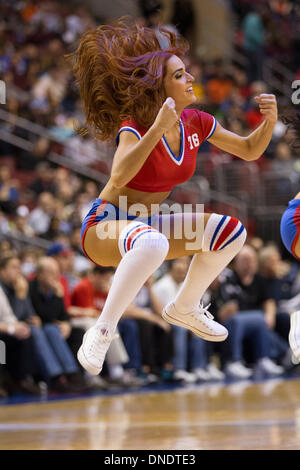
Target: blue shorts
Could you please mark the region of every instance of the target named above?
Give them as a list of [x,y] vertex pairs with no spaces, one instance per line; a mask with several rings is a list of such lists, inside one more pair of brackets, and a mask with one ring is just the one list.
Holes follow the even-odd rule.
[[87,230],[92,226],[96,225],[101,222],[106,222],[110,220],[130,220],[139,221],[151,226],[153,225],[157,216],[156,214],[148,217],[139,217],[135,215],[131,215],[126,212],[113,204],[105,200],[97,198],[94,202],[92,208],[85,217],[82,225],[81,232],[81,241],[82,249],[86,256],[88,257],[84,249],[84,240]]
[[281,220],[280,228],[281,238],[283,243],[286,248],[295,258],[299,259],[295,253],[295,246],[297,242],[300,232],[300,199],[292,199],[289,203],[287,208],[283,214]]

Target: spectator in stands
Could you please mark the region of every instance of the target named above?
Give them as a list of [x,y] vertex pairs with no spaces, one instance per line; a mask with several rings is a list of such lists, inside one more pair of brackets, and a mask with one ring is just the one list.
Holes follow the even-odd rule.
[[84,190],[87,195],[88,195],[90,203],[93,202],[98,197],[99,193],[99,188],[97,184],[93,181],[88,181],[85,183]]
[[219,290],[219,301],[221,305],[218,311],[218,319],[228,328],[229,334],[228,338],[221,347],[226,373],[234,378],[245,379],[252,375],[252,370],[243,364],[245,343],[251,344],[252,355],[247,352],[247,363],[255,363],[261,372],[275,376],[281,375],[284,370],[270,359],[271,351],[270,341],[275,338],[271,333],[275,323],[276,309],[274,300],[269,297],[262,279],[257,273],[258,267],[258,259],[255,250],[250,245],[245,245],[235,259],[233,271],[227,270],[223,275]]
[[70,171],[62,167],[55,170],[55,196],[63,205],[63,211],[62,215],[66,220],[67,214],[65,210],[65,206],[71,203],[76,193],[80,188],[81,184],[78,178]]
[[268,93],[267,85],[262,81],[256,81],[251,83],[250,88],[249,106],[245,113],[244,119],[248,128],[248,130],[252,130],[256,128],[264,119],[262,115],[256,105],[254,101],[254,97],[257,96],[257,93],[261,94],[262,93]]
[[264,244],[263,239],[257,236],[252,236],[247,239],[247,244],[253,248],[258,254],[259,250],[263,248]]
[[29,189],[33,192],[35,196],[39,196],[41,193],[46,192],[50,193],[53,195],[55,194],[56,186],[55,177],[55,173],[53,169],[47,161],[45,161],[38,164],[36,168],[37,178],[30,184]]
[[40,257],[43,256],[43,250],[36,249],[32,248],[25,248],[27,249],[23,249],[20,253],[21,267],[21,271],[27,280],[29,280],[33,279],[36,269],[37,264]]
[[34,231],[28,222],[29,210],[27,206],[23,205],[22,205],[18,207],[16,211],[16,215],[14,219],[14,224],[11,229],[11,232],[16,235],[21,234],[19,235],[24,235],[27,237],[33,237],[34,235]]
[[[246,98],[241,95],[239,90],[235,85],[230,91],[227,97],[220,105],[220,111],[227,117],[227,121],[231,122],[237,120],[243,123],[244,121],[244,114],[247,107]],[[240,131],[245,135],[242,129],[237,129]]]
[[95,163],[99,160],[99,148],[101,144],[88,136],[81,137],[76,135],[70,137],[67,141],[65,145],[65,155],[72,159],[76,163],[84,164],[88,166]]
[[209,99],[212,104],[217,105],[221,104],[228,96],[233,86],[233,79],[226,69],[222,64],[221,61],[217,60],[214,65],[214,71],[212,76],[207,80],[206,85],[206,92]]
[[10,166],[2,165],[0,168],[0,208],[6,213],[10,214],[14,213],[14,211],[17,205],[19,198],[18,182],[16,180],[12,179]]
[[62,69],[58,66],[50,67],[48,71],[40,76],[34,85],[32,91],[33,99],[30,107],[43,107],[49,112],[59,104],[66,92],[69,78],[69,74],[66,69]]
[[18,170],[32,171],[36,170],[39,164],[45,160],[49,151],[50,147],[50,143],[48,139],[44,137],[39,137],[34,143],[33,148],[31,152],[26,151],[22,152],[20,158],[18,158],[16,163]]
[[6,256],[7,253],[10,254],[15,251],[14,249],[14,245],[11,239],[2,239],[0,242],[0,249],[1,257]]
[[273,191],[277,201],[284,201],[289,199],[291,194],[297,190],[293,188],[299,188],[300,172],[299,161],[293,158],[291,147],[287,142],[281,141],[276,145],[274,159],[272,160],[270,169],[275,175],[272,191]]
[[76,195],[75,200],[65,208],[67,214],[69,214],[69,220],[71,219],[74,225],[78,225],[83,223],[82,222],[90,207],[89,204],[89,196],[87,193],[83,192],[81,193]]
[[[10,230],[10,226],[8,218],[0,208],[0,232],[2,235],[6,235],[8,234]],[[5,240],[5,242],[8,242],[8,240]]]
[[38,236],[42,236],[46,233],[50,226],[51,220],[53,216],[55,208],[55,200],[52,194],[48,192],[42,192],[39,197],[37,207],[31,211],[30,215],[28,220],[30,225]]
[[56,239],[62,234],[63,230],[63,228],[67,228],[67,232],[69,231],[69,227],[67,222],[66,225],[62,219],[61,210],[61,203],[62,202],[57,199],[55,199],[55,211],[51,219],[49,227],[47,231],[43,234],[43,238],[47,240],[52,241]]
[[[33,307],[40,319],[43,326],[51,326],[49,337],[51,334],[51,340],[60,345],[60,362],[65,363],[67,361],[69,367],[73,369],[77,373],[72,374],[71,380],[73,380],[80,385],[83,385],[78,374],[79,368],[77,363],[67,343],[72,343],[74,333],[69,316],[65,309],[63,299],[63,290],[59,280],[59,267],[56,261],[50,257],[42,257],[37,265],[36,276],[30,283],[29,292]],[[79,342],[82,339],[84,331],[77,328],[75,335],[80,334]]]
[[[188,331],[184,328],[172,325],[174,345],[174,355],[173,359],[174,375],[174,380],[181,380],[186,383],[192,383],[198,380],[208,380],[211,378],[208,369],[207,371],[208,361],[206,343],[204,340],[194,335],[190,335]],[[188,257],[183,257],[169,262],[169,270],[161,279],[154,284],[153,291],[159,299],[163,306],[167,304],[177,293],[186,275],[190,261]],[[190,366],[191,372],[187,372],[189,361],[188,352],[190,348]]]
[[294,180],[299,179],[299,171],[296,170],[296,162],[293,158],[291,147],[287,143],[282,141],[278,143],[275,149],[274,160],[272,161],[271,170],[279,174],[289,174],[294,176]]
[[81,5],[71,10],[65,19],[65,26],[66,28],[64,33],[63,38],[66,43],[73,43],[76,39],[79,36],[89,27],[93,27],[95,24],[93,19],[89,13],[84,5]]
[[192,0],[175,0],[172,20],[172,24],[176,25],[178,29],[179,33],[188,39],[193,39],[191,36],[194,30],[196,21],[196,15]]
[[244,49],[247,59],[247,74],[249,82],[251,82],[263,79],[263,65],[264,55],[265,33],[264,25],[260,14],[255,9],[255,5],[244,18],[242,26],[244,37]]
[[55,242],[51,244],[46,253],[46,255],[53,258],[57,262],[59,269],[59,281],[63,288],[63,297],[65,310],[69,313],[68,311],[71,306],[71,294],[70,277],[73,273],[74,261],[73,251],[67,246],[59,242]]
[[10,375],[3,378],[3,381],[9,393],[13,393],[17,390],[32,394],[39,394],[39,389],[32,377],[37,374],[37,365],[35,359],[32,339],[29,325],[23,321],[19,321],[15,315],[5,293],[6,285],[14,283],[16,290],[20,292],[23,288],[17,280],[17,276],[19,272],[19,266],[17,265],[15,255],[8,255],[0,260],[0,340],[4,342],[6,350],[6,364],[3,368],[3,375],[8,371]]
[[14,315],[18,321],[28,325],[30,329],[29,333],[32,339],[34,353],[39,373],[43,380],[47,381],[51,390],[63,392],[67,392],[74,391],[74,387],[68,381],[69,377],[72,381],[78,372],[78,367],[73,358],[69,358],[71,354],[67,347],[58,330],[54,325],[48,324],[43,326],[39,317],[34,310],[28,292],[28,283],[21,273],[21,263],[18,257],[11,255],[1,260],[0,265],[0,285],[7,298]]
[[74,253],[74,268],[76,272],[80,274],[85,272],[90,269],[92,263],[84,256],[82,251],[81,248],[81,226],[73,226],[73,228],[72,232],[70,236],[70,246]]
[[299,273],[299,266],[297,262],[289,263],[282,260],[278,247],[274,244],[262,248],[259,253],[259,271],[264,280],[268,295],[275,300],[277,306],[277,310],[274,327],[274,329],[288,344],[288,336],[290,328],[290,319],[289,315],[300,306],[299,296],[299,288],[300,282]]
[[[111,383],[127,386],[140,385],[143,383],[137,376],[136,372],[141,369],[141,354],[138,327],[136,323],[133,319],[124,317],[119,324],[118,328],[125,345],[126,351],[125,351],[122,343],[117,339],[111,343],[106,360]],[[72,318],[72,324],[87,329],[94,325],[104,305],[109,290],[111,279],[114,269],[110,267],[93,266],[91,273],[80,281],[75,287],[72,294],[72,307],[70,311]],[[123,363],[129,371],[128,373],[124,372]],[[130,315],[130,311],[125,312]]]

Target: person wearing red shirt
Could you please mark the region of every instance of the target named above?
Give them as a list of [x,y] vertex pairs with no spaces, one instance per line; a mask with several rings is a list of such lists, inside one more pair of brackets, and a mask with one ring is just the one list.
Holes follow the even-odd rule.
[[112,268],[103,268],[95,267],[92,273],[87,277],[80,280],[73,290],[71,298],[71,305],[84,308],[85,310],[85,314],[92,317],[96,316],[97,317],[102,310],[107,296],[107,285],[109,285],[114,269]]

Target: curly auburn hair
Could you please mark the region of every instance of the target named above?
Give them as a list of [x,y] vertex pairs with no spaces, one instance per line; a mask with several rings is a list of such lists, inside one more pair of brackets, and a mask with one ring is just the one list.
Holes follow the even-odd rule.
[[157,34],[152,29],[134,24],[127,24],[123,18],[111,25],[102,25],[83,34],[76,51],[66,57],[72,61],[72,69],[78,84],[86,119],[84,125],[79,130],[79,135],[84,135],[88,132],[92,132],[97,139],[104,141],[113,139],[120,127],[122,121],[129,118],[135,118],[143,128],[152,125],[159,110],[166,98],[163,85],[167,61],[173,54],[182,58],[189,48],[187,41],[173,32],[163,28],[159,28],[159,32],[168,42],[170,46],[166,49],[161,49]]
[[300,111],[297,109],[290,112],[291,113],[287,116],[279,116],[280,120],[281,119],[282,123],[286,125],[288,129],[293,131],[294,137],[291,143],[290,144],[293,149],[299,151],[300,147]]

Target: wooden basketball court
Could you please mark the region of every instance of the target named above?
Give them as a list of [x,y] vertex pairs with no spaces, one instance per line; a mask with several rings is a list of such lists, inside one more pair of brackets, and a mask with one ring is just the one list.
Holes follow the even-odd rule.
[[154,391],[108,396],[97,396],[75,399],[13,405],[0,406],[0,449],[60,449],[115,450],[142,449],[146,450],[247,449],[300,449],[300,380],[283,380],[275,379],[261,383],[241,382],[230,385],[216,384],[195,386],[160,392]]

